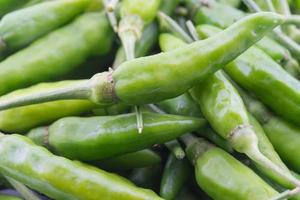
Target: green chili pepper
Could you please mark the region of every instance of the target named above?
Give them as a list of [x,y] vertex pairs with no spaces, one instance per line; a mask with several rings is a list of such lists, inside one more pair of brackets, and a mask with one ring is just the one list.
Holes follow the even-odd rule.
[[239,7],[239,6],[241,2],[240,0],[217,0],[217,1],[222,3],[225,4],[229,5],[233,7]]
[[[19,135],[2,135],[0,141],[0,155],[1,153],[0,169],[1,173],[23,183],[31,188],[36,190],[54,199],[61,200],[77,200],[122,199],[126,200],[133,199],[161,199],[154,192],[136,187],[131,183],[125,179],[118,176],[81,163],[68,160],[66,158],[55,156],[45,149],[34,144],[26,137]],[[76,179],[76,184],[71,184],[75,181]]]
[[297,158],[297,153],[299,152],[299,148],[300,140],[299,133],[300,129],[296,126],[289,123],[279,118],[273,117],[273,118],[269,120],[267,124],[264,125],[264,128],[268,136],[275,148],[278,153],[285,162],[293,169],[297,172],[300,173],[300,163],[298,159]]
[[179,5],[180,1],[181,0],[161,0],[160,11],[161,11],[168,15],[172,15],[178,5]]
[[90,0],[90,2],[85,11],[87,12],[100,11],[103,9],[104,5],[103,6],[103,1],[101,0]]
[[160,165],[149,166],[151,167],[140,168],[134,169],[129,176],[129,179],[137,185],[137,186],[145,188],[155,190],[153,191],[157,191],[159,188],[160,178],[161,180],[162,169],[161,165]]
[[190,166],[186,159],[179,160],[172,154],[170,154],[167,161],[165,166],[164,169],[160,186],[160,196],[167,200],[171,200],[175,198],[182,188],[185,183],[186,183],[188,179],[191,174]]
[[229,141],[234,149],[241,153],[245,153],[248,157],[261,167],[268,176],[279,183],[287,187],[292,188],[299,185],[299,181],[287,171],[263,154],[264,150],[259,149],[261,141],[258,139],[262,139],[260,135],[259,138],[254,127],[253,128],[244,104],[241,98],[236,90],[226,78],[222,71],[218,71],[199,86],[193,88],[191,91],[192,96],[199,104],[203,114],[215,131],[225,139]]
[[190,8],[191,12],[193,21],[197,24],[212,24],[219,27],[224,28],[225,28],[242,18],[245,17],[246,14],[242,11],[231,6],[221,3],[219,3],[215,1],[208,1],[208,3],[199,5],[199,1],[188,0],[188,5]]
[[[279,23],[282,23],[281,18],[273,13],[259,13],[243,19],[236,23],[226,30],[213,38],[202,41],[196,42],[185,47],[166,53],[147,57],[139,58],[125,62],[113,73],[113,78],[115,82],[115,92],[117,97],[122,101],[129,104],[139,104],[143,103],[156,102],[176,96],[183,93],[193,86],[197,82],[203,80],[217,70],[224,64],[230,61],[255,42],[263,35]],[[182,78],[178,83],[178,76]],[[186,69],[182,72],[182,66]],[[242,30],[241,27],[248,27]],[[155,69],[159,66],[159,70]],[[147,73],[151,71],[151,75]],[[176,62],[173,61],[176,57]],[[259,21],[261,24],[257,25]]]
[[[183,187],[177,196],[176,196],[175,200],[198,200],[199,198],[199,197],[192,193],[192,192],[188,187],[184,187],[184,189]],[[208,200],[207,198],[203,198],[201,195],[201,200]]]
[[6,14],[12,11],[25,4],[28,0],[0,0],[0,17],[1,17]]
[[78,65],[84,61],[87,57],[96,52],[102,54],[106,53],[109,50],[111,39],[109,27],[104,15],[99,13],[88,13],[79,17],[72,23],[38,40],[25,49],[18,52],[0,63],[1,72],[0,73],[0,95],[19,88],[43,81],[50,80],[64,74],[68,73]]
[[19,10],[6,15],[1,19],[0,24],[0,35],[1,41],[4,45],[4,48],[8,51],[15,51],[25,46],[45,34],[65,24],[71,20],[77,15],[84,11],[90,1],[88,0],[60,0],[58,1],[50,1],[42,3]]
[[[35,127],[48,124],[60,118],[68,116],[75,116],[92,110],[98,106],[90,101],[84,100],[60,100],[62,101],[57,101],[39,104],[27,106],[11,109],[4,111],[0,111],[0,130],[13,133],[14,132],[23,133]],[[15,97],[21,94],[28,94],[31,92],[44,90],[49,88],[47,83],[43,83],[21,90],[17,90],[13,92],[6,95],[11,98]],[[62,81],[50,85],[50,87],[57,88],[61,87],[63,85],[65,86],[72,83],[74,81]]]
[[101,168],[112,170],[125,170],[145,167],[158,164],[161,162],[161,158],[158,154],[153,151],[148,149],[144,149],[144,150],[126,154],[108,159],[103,160],[96,162],[98,163],[92,163],[95,165],[100,167]]
[[291,76],[285,71],[280,66],[261,50],[255,47],[251,47],[247,51],[225,67],[225,71],[229,74],[232,79],[243,87],[251,91],[262,101],[272,108],[272,109],[285,118],[297,124],[300,124],[299,118],[300,114],[300,111],[297,105],[300,95],[299,93],[300,89],[300,83],[296,79]]
[[[175,98],[163,101],[158,103],[159,106],[164,110],[171,114],[199,117],[202,116],[199,106],[196,103],[191,97],[189,93],[185,93]],[[167,51],[169,50],[178,48],[187,44],[183,42],[183,41],[172,35],[168,34],[161,34],[159,38],[159,40],[160,46],[163,51]],[[197,133],[198,134],[202,136],[207,138],[228,151],[231,152],[233,151],[232,148],[229,143],[222,138],[214,132],[211,128],[207,127],[202,130],[198,130]]]
[[172,115],[163,115],[152,113],[143,113],[144,121],[144,129],[143,134],[138,134],[135,126],[136,122],[134,114],[127,114],[115,116],[95,117],[84,118],[76,117],[71,117],[60,119],[46,129],[35,129],[29,132],[29,136],[38,134],[45,138],[46,145],[51,147],[56,152],[69,158],[74,158],[82,160],[98,160],[136,151],[144,149],[158,143],[163,143],[172,140],[185,133],[191,131],[196,130],[205,124],[205,120],[196,118]]
[[[90,99],[100,105],[107,106],[115,103],[118,101],[131,105],[137,105],[157,102],[177,96],[185,92],[196,84],[202,81],[217,70],[235,58],[277,25],[283,22],[283,17],[273,13],[261,13],[251,15],[241,20],[219,34],[211,38],[202,41],[198,41],[181,48],[165,53],[135,59],[124,62],[115,72],[97,74],[92,78],[84,82],[75,84],[72,86],[50,91],[43,91],[28,95],[21,95],[17,98],[11,99],[0,97],[0,110],[13,107],[62,99]],[[182,70],[182,66],[185,66],[185,71]],[[178,76],[182,78],[178,82]]]
[[[237,20],[247,15],[240,10],[218,3],[212,3],[212,5],[205,7],[201,7],[198,13],[199,17],[195,17],[194,20],[197,24],[201,23],[205,23],[214,25],[223,28],[225,28],[229,26]],[[269,37],[265,37],[256,43],[259,48],[263,50],[277,62],[283,66],[286,70],[294,76],[298,78],[300,77],[300,70],[298,62],[294,59],[288,49]],[[206,32],[213,32],[217,31],[213,29],[216,27],[210,26],[202,25],[197,32],[201,35],[204,34],[203,38],[206,38]]]
[[213,145],[201,139],[190,138],[185,137],[184,141],[187,146],[186,151],[189,158],[195,166],[195,174],[198,185],[211,197],[216,200],[267,200],[278,194],[273,188],[266,183],[250,169],[241,163],[229,154],[223,150],[213,146]]
[[0,200],[22,200],[19,198],[14,196],[4,195],[0,195]]
[[121,12],[121,16],[132,15],[137,15],[141,17],[141,18],[146,24],[150,22],[155,18],[157,10],[159,9],[160,3],[162,1],[158,0],[150,0],[146,1],[142,0],[124,0],[122,1]]

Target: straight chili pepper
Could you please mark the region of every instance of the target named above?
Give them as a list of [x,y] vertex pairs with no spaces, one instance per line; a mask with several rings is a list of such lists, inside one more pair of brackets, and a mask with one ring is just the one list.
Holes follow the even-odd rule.
[[[208,39],[202,41],[198,41],[181,48],[172,51],[151,56],[134,59],[123,63],[116,71],[108,73],[97,74],[89,80],[82,83],[77,83],[72,86],[50,91],[44,91],[33,93],[30,95],[21,95],[17,98],[11,99],[3,97],[0,98],[0,110],[25,105],[50,101],[61,99],[90,99],[94,102],[104,106],[108,106],[118,101],[131,105],[136,105],[157,102],[177,96],[185,92],[196,84],[202,81],[224,65],[231,61],[244,51],[251,46],[272,29],[284,21],[282,16],[272,13],[265,13],[261,12],[244,18],[237,22],[221,33]],[[182,66],[186,69],[182,72]],[[177,81],[180,75],[181,81]]]
[[175,198],[182,188],[184,184],[188,181],[189,176],[191,176],[191,174],[190,165],[186,159],[179,160],[172,154],[170,154],[164,168],[161,182],[160,187],[160,196],[167,200],[171,200]]
[[45,145],[51,147],[53,150],[61,155],[74,159],[87,160],[98,160],[136,151],[150,147],[155,144],[162,143],[172,140],[185,133],[190,131],[197,130],[205,124],[205,120],[196,118],[172,115],[164,115],[152,113],[143,113],[144,119],[144,124],[145,128],[143,134],[137,134],[137,130],[135,128],[135,114],[127,114],[115,116],[95,117],[82,118],[80,117],[69,117],[60,119],[47,128],[41,129],[35,129],[29,132],[29,137],[38,135],[45,139]]
[[[0,169],[1,173],[23,183],[31,188],[36,190],[52,198],[59,200],[81,200],[118,199],[122,200],[141,199],[162,199],[153,192],[149,190],[143,189],[137,187],[127,180],[117,175],[111,174],[97,168],[83,164],[79,162],[71,161],[65,158],[56,156],[52,154],[44,148],[36,145],[30,140],[24,136],[18,135],[2,135],[0,139],[0,155],[1,153]],[[71,184],[75,181],[76,179],[76,184]]]
[[0,22],[0,39],[3,44],[4,48],[0,50],[2,50],[11,52],[19,49],[27,45],[36,39],[63,25],[67,23],[84,11],[87,6],[90,2],[90,0],[62,0],[58,1],[51,1],[40,3],[36,5],[25,8],[8,14],[3,17]]
[[[93,109],[97,108],[97,105],[87,100],[62,100],[60,101],[55,101],[46,103],[38,104],[11,109],[3,111],[0,111],[0,130],[3,131],[13,133],[23,133],[35,127],[43,125],[47,125],[60,118],[68,116],[75,116],[87,112],[91,111]],[[50,89],[49,88],[47,83],[43,83],[21,90],[17,90],[7,95],[11,98],[15,97],[23,93],[27,94],[33,91],[38,91]],[[62,86],[72,85],[73,81],[61,81],[51,85],[52,88],[58,88]]]

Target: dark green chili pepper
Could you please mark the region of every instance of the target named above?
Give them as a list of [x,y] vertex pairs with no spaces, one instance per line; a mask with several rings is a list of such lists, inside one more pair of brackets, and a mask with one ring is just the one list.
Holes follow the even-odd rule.
[[279,118],[273,117],[268,122],[268,123],[264,125],[264,128],[268,136],[275,148],[278,153],[284,161],[286,163],[294,170],[299,173],[300,173],[300,163],[297,155],[298,155],[300,143],[300,128]]
[[82,62],[89,56],[94,53],[104,54],[109,50],[111,39],[109,26],[104,15],[100,13],[88,13],[79,17],[72,23],[62,28],[57,30],[38,40],[25,49],[18,52],[0,63],[1,72],[0,73],[0,94],[4,94],[13,90],[43,81],[50,80],[64,74],[69,72]]
[[201,139],[183,137],[184,141],[187,146],[186,151],[189,158],[195,167],[195,174],[198,185],[211,197],[216,200],[267,200],[278,194],[273,188],[266,183],[250,169],[241,163],[225,151],[216,147],[209,143]]
[[[176,196],[175,200],[199,200],[199,197],[197,196],[186,186],[187,187],[182,188],[178,195]],[[202,199],[204,198],[201,195],[201,200],[208,200],[206,198]]]
[[55,123],[44,129],[35,129],[29,132],[29,137],[40,135],[45,139],[46,145],[51,147],[56,152],[71,159],[90,160],[98,160],[136,151],[150,147],[155,144],[170,141],[187,132],[197,130],[205,124],[205,120],[196,118],[172,115],[164,115],[152,113],[143,113],[144,121],[144,129],[143,134],[138,134],[136,128],[135,114],[127,114],[115,116],[95,117],[84,118],[74,117],[63,118],[55,122]]
[[[28,95],[21,95],[17,98],[11,99],[3,97],[0,98],[0,108],[1,110],[13,107],[62,99],[91,99],[92,101],[104,106],[110,105],[119,101],[131,105],[136,105],[157,102],[177,96],[185,92],[196,84],[202,81],[217,70],[235,58],[244,51],[251,46],[264,35],[279,24],[283,22],[283,17],[273,13],[265,13],[261,12],[244,18],[234,24],[219,34],[211,38],[202,41],[198,41],[181,48],[168,52],[146,57],[139,58],[124,62],[115,72],[97,74],[92,78],[82,83],[75,84],[72,86],[59,89],[61,90],[43,91]],[[182,78],[178,82],[178,76]],[[185,71],[181,70],[184,65]]]
[[[14,132],[23,133],[35,127],[43,125],[47,125],[60,118],[68,116],[75,116],[83,113],[88,112],[97,107],[97,105],[89,101],[85,100],[63,100],[59,101],[55,101],[51,102],[20,107],[3,111],[0,112],[0,130],[13,133]],[[49,89],[48,84],[43,83],[21,90],[17,90],[7,95],[12,98],[24,93],[27,94],[33,91],[39,91]],[[61,81],[51,85],[52,88],[58,88],[64,85],[72,84],[73,81]]]
[[14,10],[23,5],[27,2],[29,1],[27,0],[0,0],[0,17],[1,17],[6,14]]
[[101,168],[112,170],[125,170],[137,168],[141,168],[149,166],[158,164],[161,162],[161,158],[158,154],[151,150],[145,149],[143,150],[126,154],[108,159],[103,160],[96,162],[98,163],[92,163],[95,165],[100,167]]
[[284,70],[280,66],[261,50],[255,47],[251,47],[247,51],[225,67],[225,71],[229,74],[232,79],[243,87],[251,91],[263,102],[272,108],[272,109],[285,118],[297,124],[300,124],[299,118],[300,114],[300,110],[297,104],[300,104],[300,85],[299,81],[294,78]]
[[0,22],[0,37],[1,41],[4,45],[4,50],[10,51],[15,51],[21,48],[30,43],[36,39],[57,28],[65,24],[71,20],[77,15],[83,12],[89,3],[89,0],[61,0],[57,1],[50,1],[42,3],[10,13],[2,18]]
[[172,15],[178,5],[179,5],[180,1],[181,0],[161,0],[160,11],[161,11],[168,15]]
[[[0,139],[0,152],[1,156],[0,165],[0,172],[21,182],[33,189],[45,194],[53,199],[62,200],[77,200],[122,199],[126,200],[137,199],[161,199],[152,191],[139,188],[135,186],[124,178],[78,162],[71,161],[65,158],[56,156],[52,154],[47,150],[34,144],[26,137],[19,135],[2,135]],[[75,181],[76,179],[76,184],[71,184]]]
[[175,198],[182,188],[185,183],[186,183],[188,179],[191,174],[190,165],[186,159],[179,160],[172,154],[170,154],[164,168],[161,182],[160,187],[160,196],[167,200],[171,200],[175,199]]
[[161,177],[162,172],[162,168],[161,165],[155,165],[150,167],[140,168],[134,169],[129,176],[129,179],[138,186],[141,187],[154,190],[155,191],[159,190],[159,185]]

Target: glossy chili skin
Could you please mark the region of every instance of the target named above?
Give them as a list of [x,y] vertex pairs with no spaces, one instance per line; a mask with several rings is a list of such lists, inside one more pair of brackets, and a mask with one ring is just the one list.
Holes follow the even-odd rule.
[[[43,125],[47,125],[51,123],[60,118],[68,116],[74,116],[91,111],[92,109],[97,108],[97,105],[87,100],[62,100],[60,101],[56,101],[45,103],[26,106],[11,109],[3,111],[0,111],[0,130],[5,132],[16,133],[23,133],[35,127]],[[50,88],[58,88],[62,86],[66,86],[73,83],[73,81],[62,81],[50,85],[46,83],[39,84],[22,90],[17,90],[5,96],[12,98],[21,94],[28,94],[35,91],[45,90]]]
[[175,198],[182,188],[183,186],[188,180],[191,175],[191,169],[190,165],[186,159],[179,160],[172,154],[170,154],[165,165],[164,169],[160,186],[160,196],[167,200],[171,200]]
[[[236,57],[252,45],[265,34],[279,24],[283,22],[282,17],[272,13],[258,13],[242,19],[215,37],[206,40],[195,42],[186,46],[166,53],[162,53],[151,56],[134,59],[121,64],[112,76],[115,83],[115,94],[119,100],[130,105],[135,104],[140,104],[154,102],[158,102],[162,100],[171,98],[183,93],[189,89],[194,85],[200,82]],[[181,70],[184,65],[185,71]],[[178,82],[178,77],[182,78]]]
[[8,51],[14,51],[19,49],[25,46],[45,34],[69,22],[75,17],[84,11],[88,4],[89,4],[90,0],[61,0],[59,1],[50,1],[37,4],[8,14],[3,17],[0,22],[0,37],[3,43],[4,42],[6,47]]
[[68,158],[83,160],[98,160],[136,151],[150,147],[155,144],[165,143],[166,142],[172,140],[185,133],[191,131],[196,130],[205,125],[205,120],[196,118],[172,115],[164,115],[152,113],[143,113],[144,129],[142,134],[138,134],[136,127],[136,117],[134,113],[128,114],[114,116],[79,118],[81,117],[69,117],[60,119],[46,129],[40,129],[32,130],[28,135],[43,135],[42,138],[44,138],[46,133],[48,136],[47,145],[51,147],[54,151]]
[[144,188],[151,189],[154,191],[158,191],[159,189],[159,185],[162,173],[162,166],[160,165],[153,165],[155,166],[151,166],[142,168],[137,168],[133,170],[132,171],[128,177],[129,179],[130,180],[138,186]]
[[30,0],[0,0],[0,17],[1,17],[6,14],[14,10],[23,5]]
[[[139,188],[134,185],[126,179],[91,166],[86,165],[79,162],[69,160],[65,158],[54,155],[44,148],[36,145],[30,140],[24,136],[16,135],[2,135],[0,141],[0,150],[2,157],[0,164],[0,169],[1,173],[21,182],[29,187],[47,195],[48,196],[54,199],[61,200],[81,200],[116,199],[161,199],[152,191]],[[76,179],[76,184],[71,184],[75,181]]]
[[231,133],[237,126],[242,125],[249,125],[250,123],[247,113],[246,109],[241,98],[236,90],[232,85],[226,78],[223,71],[218,71],[213,75],[208,78],[202,83],[190,90],[191,94],[194,99],[199,105],[203,114],[215,131],[223,137],[223,138],[228,139]]
[[[200,109],[196,102],[194,101],[189,93],[185,93],[177,97],[170,99],[157,103],[162,109],[169,113],[174,114],[188,116],[199,117],[203,116]],[[186,43],[174,36],[170,34],[161,34],[159,38],[159,41],[160,47],[164,52],[181,47],[186,45]],[[208,126],[196,132],[196,133],[212,141],[216,144],[220,146],[230,152],[233,151],[232,148],[226,140],[221,137],[216,133],[209,127]]]
[[223,150],[213,146],[203,141],[195,140],[189,145],[188,145],[186,150],[187,154],[192,161],[195,167],[195,174],[198,185],[211,197],[216,200],[267,200],[277,195],[277,192],[257,175],[249,168],[241,163],[232,156]]
[[112,170],[127,170],[136,168],[140,168],[158,164],[161,162],[161,158],[158,154],[153,151],[149,149],[146,149],[135,152],[126,154],[108,159],[105,159],[92,164],[100,167],[101,168]]
[[296,105],[300,104],[300,85],[299,81],[286,72],[286,71],[265,53],[261,50],[255,47],[251,47],[244,53],[235,60],[228,64],[225,68],[226,73],[228,73],[231,78],[241,86],[252,92],[263,102],[269,106],[273,110],[280,115],[285,118],[296,124],[300,124],[300,108]]
[[[246,14],[240,10],[223,4],[217,3],[209,3],[209,6],[203,6],[199,9],[198,13],[194,19],[197,24],[210,24],[221,28],[225,28],[229,26],[242,17],[246,16]],[[256,43],[257,47],[258,47],[264,51],[293,75],[299,78],[300,72],[299,65],[297,61],[292,56],[288,49],[283,46],[276,41],[267,36]],[[201,25],[201,29],[197,32],[202,36],[201,32],[209,31],[215,27],[211,26]],[[203,38],[205,38],[205,32]]]
[[284,161],[286,163],[294,170],[299,173],[300,173],[300,163],[298,158],[299,156],[300,138],[299,134],[300,128],[279,118],[275,117],[271,118],[268,123],[263,126],[265,131],[267,134],[274,147],[278,153]]
[[0,73],[1,81],[0,94],[4,94],[13,90],[57,77],[69,72],[91,55],[96,53],[101,54],[107,53],[109,49],[111,41],[110,27],[104,15],[100,13],[87,13],[79,17],[72,23],[55,31],[36,41],[28,47],[12,55],[0,63],[0,68],[2,69]]

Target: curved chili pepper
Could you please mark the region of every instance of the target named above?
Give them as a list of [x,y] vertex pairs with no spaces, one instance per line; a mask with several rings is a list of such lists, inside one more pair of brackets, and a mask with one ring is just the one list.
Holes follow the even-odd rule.
[[[272,13],[265,13],[261,12],[244,18],[219,34],[203,41],[198,41],[176,50],[151,56],[139,58],[124,62],[115,72],[96,74],[93,78],[66,88],[62,88],[58,90],[36,92],[35,94],[27,95],[21,95],[17,98],[11,99],[3,97],[0,98],[0,110],[19,106],[56,100],[61,99],[90,99],[94,102],[104,106],[108,106],[119,101],[131,105],[136,105],[157,102],[177,96],[185,92],[196,84],[202,81],[226,64],[234,59],[264,35],[279,24],[283,22],[282,16]],[[182,72],[182,66],[186,69]],[[180,81],[177,80],[180,75]]]
[[[1,156],[0,165],[0,172],[19,181],[33,189],[34,189],[54,199],[61,200],[81,200],[118,199],[122,200],[137,199],[162,199],[153,192],[149,190],[143,189],[137,187],[127,180],[117,175],[112,174],[91,166],[86,165],[79,162],[71,161],[65,158],[56,156],[52,154],[47,150],[42,147],[37,146],[30,140],[24,136],[18,135],[2,135],[0,138],[0,152]],[[76,184],[69,184],[75,182],[73,181],[76,180]]]
[[158,154],[153,151],[148,149],[144,149],[136,152],[126,154],[108,159],[102,160],[92,164],[98,166],[101,168],[112,170],[125,170],[137,168],[141,168],[153,165],[157,165],[161,162],[161,158]]
[[164,115],[152,113],[143,113],[144,119],[144,124],[145,128],[142,134],[138,134],[135,125],[136,123],[134,114],[127,114],[115,116],[95,117],[84,118],[74,117],[63,118],[46,128],[33,130],[29,133],[29,137],[38,135],[45,139],[46,145],[58,153],[69,158],[84,160],[97,160],[111,157],[144,149],[158,143],[163,143],[172,140],[185,133],[190,131],[197,130],[205,124],[205,120],[196,118],[172,115]]
[[171,200],[175,198],[182,188],[185,183],[186,183],[188,179],[191,174],[190,165],[186,159],[179,160],[172,154],[170,154],[164,168],[161,182],[160,187],[160,196],[167,200]]

